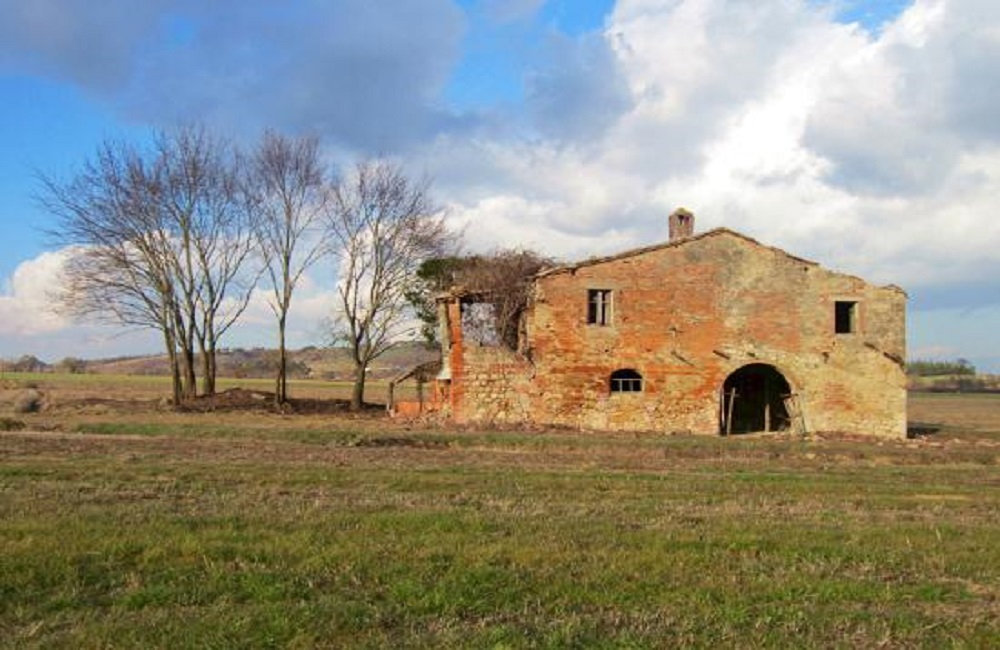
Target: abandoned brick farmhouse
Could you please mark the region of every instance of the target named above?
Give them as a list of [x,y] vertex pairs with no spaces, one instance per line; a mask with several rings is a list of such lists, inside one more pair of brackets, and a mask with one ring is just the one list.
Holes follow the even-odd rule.
[[693,214],[682,209],[669,216],[669,242],[541,271],[535,277],[517,351],[475,333],[476,296],[456,290],[438,299],[442,325],[442,361],[429,402],[420,405],[458,423],[528,423],[592,429],[729,434],[763,431],[848,432],[900,437],[906,434],[905,347],[905,293],[896,286],[878,287],[850,275],[834,272],[724,228],[695,235]]

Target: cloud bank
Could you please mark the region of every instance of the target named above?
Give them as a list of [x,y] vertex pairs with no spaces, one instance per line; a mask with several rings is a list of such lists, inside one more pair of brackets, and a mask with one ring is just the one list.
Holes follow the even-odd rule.
[[[0,68],[72,82],[131,121],[158,125],[193,117],[251,134],[265,126],[323,134],[335,156],[392,154],[433,177],[435,190],[476,249],[525,244],[568,259],[664,240],[667,214],[681,204],[696,212],[699,230],[724,225],[834,268],[907,288],[918,316],[975,310],[1000,314],[1000,222],[992,215],[1000,187],[1000,4],[990,0],[915,0],[874,26],[843,21],[844,2],[815,0],[619,0],[598,30],[572,34],[540,21],[547,3],[537,0],[473,3],[342,0],[274,4],[255,0],[202,3],[174,0],[85,2],[46,0],[30,3],[0,0]],[[480,85],[490,90],[490,53],[499,71],[504,48],[518,63],[520,91],[493,103],[449,105],[457,69],[471,55],[484,64]],[[921,349],[951,349],[942,336],[918,333]],[[468,42],[472,11],[477,21],[477,42]]]
[[68,257],[67,249],[45,253],[19,264],[0,292],[0,357],[10,358],[31,354],[51,363],[66,357],[99,358],[157,350],[159,340],[151,333],[74,323],[56,309],[56,297],[60,291],[63,265]]

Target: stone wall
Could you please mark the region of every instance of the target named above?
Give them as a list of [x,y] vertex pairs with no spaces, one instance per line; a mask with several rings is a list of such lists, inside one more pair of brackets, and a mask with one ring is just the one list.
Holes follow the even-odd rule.
[[447,304],[446,314],[448,326],[446,347],[447,351],[447,374],[450,379],[450,396],[448,412],[452,419],[459,423],[511,423],[532,421],[532,378],[535,371],[526,358],[501,345],[483,345],[467,339],[462,330],[462,310],[465,305],[460,300]]

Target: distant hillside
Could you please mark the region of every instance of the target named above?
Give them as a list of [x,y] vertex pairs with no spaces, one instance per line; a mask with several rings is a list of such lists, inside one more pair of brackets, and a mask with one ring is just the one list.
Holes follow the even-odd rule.
[[[100,374],[146,375],[167,375],[169,367],[166,355],[152,355],[95,360],[64,360],[56,364],[47,364],[33,357],[25,357],[9,365],[7,370],[31,372],[70,372]],[[289,351],[289,378],[348,379],[352,377],[353,367],[347,349],[307,347],[300,350]],[[275,350],[260,348],[247,349],[234,348],[221,350],[218,355],[219,377],[268,378],[273,376],[277,354]],[[369,377],[376,379],[388,379],[421,363],[437,359],[440,352],[421,343],[402,343],[378,359],[369,369]]]
[[[294,361],[308,369],[307,377],[326,379],[351,379],[353,371],[353,364],[346,349],[338,348],[334,349],[328,348],[307,347],[294,352],[291,357]],[[389,379],[408,369],[425,362],[438,359],[440,355],[439,350],[429,348],[422,342],[400,344],[375,361],[369,369],[369,376],[376,379]]]

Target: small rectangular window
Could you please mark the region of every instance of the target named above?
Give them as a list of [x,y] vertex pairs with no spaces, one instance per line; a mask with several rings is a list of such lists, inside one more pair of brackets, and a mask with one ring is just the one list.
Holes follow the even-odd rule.
[[835,333],[840,334],[856,333],[857,329],[857,319],[858,303],[855,301],[835,301]]
[[606,326],[611,324],[611,306],[612,294],[611,290],[601,289],[592,289],[588,291],[588,300],[587,323],[590,324]]
[[613,372],[610,377],[610,390],[612,393],[627,392],[642,392],[643,388],[643,382],[642,375],[636,371],[631,369],[620,369]]

